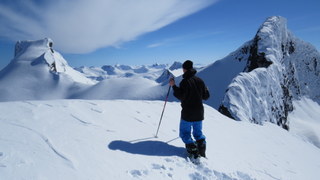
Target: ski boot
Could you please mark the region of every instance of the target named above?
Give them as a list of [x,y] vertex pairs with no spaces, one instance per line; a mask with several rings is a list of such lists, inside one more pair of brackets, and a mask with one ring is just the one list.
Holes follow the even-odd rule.
[[202,140],[197,140],[196,142],[199,154],[201,157],[206,157],[206,153],[205,155],[206,149],[206,143],[205,139],[200,139]]
[[191,144],[186,144],[186,148],[188,153],[189,158],[192,159],[196,159],[200,157],[198,149],[196,144],[194,143],[189,143]]

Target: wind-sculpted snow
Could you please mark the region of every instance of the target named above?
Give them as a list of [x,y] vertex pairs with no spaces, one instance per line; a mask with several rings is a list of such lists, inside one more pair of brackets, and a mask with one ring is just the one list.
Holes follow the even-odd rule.
[[292,102],[293,98],[298,99],[304,96],[311,97],[315,102],[320,102],[320,93],[319,89],[320,85],[320,68],[318,65],[320,62],[320,54],[313,46],[294,37],[287,29],[285,18],[275,16],[267,19],[265,23],[260,28],[254,39],[248,47],[249,56],[247,59],[247,64],[243,72],[234,78],[228,87],[221,106],[220,111],[229,116],[237,120],[243,120],[261,124],[265,122],[272,122],[277,124],[289,130],[288,113],[293,111],[293,106]]
[[[91,179],[99,180],[112,179],[122,180],[133,179],[172,179],[195,180],[201,179],[212,180],[249,180],[260,179],[267,180],[282,179],[299,180],[303,179],[318,180],[320,173],[320,150],[303,139],[291,134],[271,123],[260,126],[242,121],[234,121],[224,116],[211,107],[205,106],[205,117],[203,130],[207,138],[207,153],[208,159],[201,159],[201,165],[195,165],[186,158],[185,146],[179,137],[180,104],[176,102],[168,102],[159,131],[158,138],[154,138],[163,106],[164,101],[103,100],[52,100],[50,101],[34,101],[0,102],[0,179],[65,180],[74,179],[80,180]],[[296,113],[292,118],[299,117]]]

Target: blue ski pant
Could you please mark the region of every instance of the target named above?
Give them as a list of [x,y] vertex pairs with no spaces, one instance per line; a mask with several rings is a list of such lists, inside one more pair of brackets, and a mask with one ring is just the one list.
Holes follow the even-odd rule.
[[[185,144],[190,144],[195,142],[193,139],[194,138],[196,141],[199,140],[207,138],[203,135],[202,128],[202,121],[190,122],[182,119],[180,120],[179,135],[180,137]],[[192,133],[193,137],[193,138],[191,136]]]

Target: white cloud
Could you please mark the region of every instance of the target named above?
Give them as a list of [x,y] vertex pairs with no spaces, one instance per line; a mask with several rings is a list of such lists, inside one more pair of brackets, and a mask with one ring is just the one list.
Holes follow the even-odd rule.
[[103,47],[112,46],[117,46],[125,42],[133,40],[145,33],[154,31],[171,23],[181,18],[191,14],[216,2],[218,0],[89,0],[57,0],[37,5],[31,1],[15,1],[16,4],[0,4],[0,36],[6,37],[13,40],[30,39],[38,39],[46,37],[50,37],[54,40],[56,48],[65,52],[72,53],[87,53]]
[[178,36],[171,38],[164,39],[159,42],[148,45],[147,44],[147,48],[154,48],[167,45],[171,45],[171,44],[179,42],[188,41],[200,38],[206,38],[212,36],[214,36],[222,34],[222,32],[220,31],[211,32],[203,31],[197,31],[199,32],[194,32],[190,34],[186,34]]
[[148,48],[152,48],[159,47],[165,44],[163,43],[153,43],[155,44],[151,44],[146,47]]

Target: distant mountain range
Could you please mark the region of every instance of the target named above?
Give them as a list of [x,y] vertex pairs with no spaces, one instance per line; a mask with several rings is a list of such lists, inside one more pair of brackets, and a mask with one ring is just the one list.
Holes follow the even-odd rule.
[[[222,113],[236,120],[241,120],[261,124],[268,122],[276,123],[285,129],[289,129],[288,115],[293,109],[293,100],[298,100],[304,96],[320,104],[320,54],[312,45],[297,38],[287,29],[286,18],[275,16],[269,18],[261,25],[253,39],[245,43],[239,48],[224,58],[206,66],[197,66],[198,74],[207,84],[212,96],[206,103],[217,109]],[[171,65],[165,64],[144,65],[140,66],[116,65],[107,65],[100,67],[84,67],[74,68],[70,67],[65,59],[58,52],[53,49],[53,41],[48,38],[37,41],[18,41],[15,48],[15,57],[0,73],[0,101],[29,100],[56,99],[68,99],[72,98],[87,99],[128,99],[151,100],[163,100],[167,90],[169,77],[175,77],[178,84],[181,79],[182,72],[181,67],[181,62],[175,62]],[[170,101],[176,100],[171,94]]]

